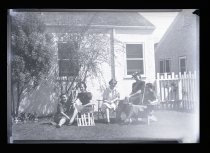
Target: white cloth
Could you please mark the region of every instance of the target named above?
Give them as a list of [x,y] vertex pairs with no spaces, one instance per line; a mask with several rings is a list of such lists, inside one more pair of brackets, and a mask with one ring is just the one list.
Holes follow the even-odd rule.
[[120,96],[119,92],[115,89],[112,89],[108,88],[104,91],[103,96],[103,100],[111,101],[117,98],[120,98]]
[[112,89],[108,88],[104,91],[103,96],[103,101],[104,101],[102,105],[102,110],[105,110],[106,108],[113,109],[115,110],[117,106],[116,102],[115,104],[116,101],[111,101],[117,98],[120,98],[120,96],[119,92],[115,89]]
[[107,108],[111,109],[116,110],[117,105],[114,103],[109,104],[111,103],[106,103],[106,102],[102,104],[102,109],[103,111]]

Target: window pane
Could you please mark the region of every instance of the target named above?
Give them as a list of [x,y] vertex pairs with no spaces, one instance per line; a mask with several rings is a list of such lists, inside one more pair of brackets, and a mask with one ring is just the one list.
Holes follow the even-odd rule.
[[127,75],[130,75],[136,71],[141,72],[139,73],[144,74],[143,65],[143,60],[127,60]]
[[186,72],[186,59],[180,59],[180,68],[181,74],[185,74],[183,73]]
[[160,73],[164,73],[164,62],[162,61],[160,61]]
[[129,58],[143,58],[143,49],[142,44],[126,44],[126,57]]
[[185,67],[181,67],[181,74],[185,74],[183,73],[186,72],[186,68]]
[[171,61],[169,60],[165,60],[166,71],[164,71],[168,73],[171,72],[171,67],[170,69],[171,63],[170,65]]
[[70,59],[70,57],[74,55],[71,55],[72,50],[72,48],[70,44],[68,43],[58,43],[58,59]]
[[73,62],[69,60],[59,60],[59,76],[74,76],[78,75],[79,68],[76,64],[76,62]]
[[181,67],[185,67],[186,66],[185,59],[180,59],[180,65]]

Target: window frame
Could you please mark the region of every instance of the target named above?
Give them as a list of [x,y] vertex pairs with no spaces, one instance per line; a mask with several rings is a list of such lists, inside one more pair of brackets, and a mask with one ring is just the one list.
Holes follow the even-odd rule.
[[[59,65],[60,61],[68,61],[70,64],[71,60],[68,58],[59,58],[59,49],[58,45],[61,44],[69,43],[66,41],[57,41],[57,49],[58,47],[57,54],[57,59],[58,67],[59,77],[63,77],[63,75],[60,76],[60,63]],[[67,77],[71,77],[73,75],[67,75]],[[68,56],[63,56],[66,57]],[[74,69],[73,71],[75,71]],[[65,75],[64,76],[65,78]]]
[[[172,68],[171,70],[172,66],[172,59],[170,58],[163,58],[165,59],[160,59],[159,62],[159,72],[160,74],[164,74],[165,73],[169,74],[172,73]],[[170,72],[166,72],[166,60],[167,60],[171,61],[169,63]],[[161,69],[160,64],[161,61],[163,61],[163,72],[161,73],[160,70]]]
[[[144,74],[143,72],[142,77],[146,76],[145,75],[145,46],[144,42],[125,42],[124,45],[125,50],[125,55],[124,53],[125,57],[125,65],[124,78],[127,79],[125,78],[130,78],[131,76],[132,75],[128,75],[127,72],[128,72],[127,69],[127,60],[136,60],[143,61],[143,70]],[[141,44],[142,46],[142,56],[144,57],[140,58],[127,58],[127,54],[126,53],[127,53],[126,46],[128,44],[132,44],[130,45],[135,44]]]
[[[179,61],[178,59],[179,65],[179,72],[181,72],[181,62],[180,61],[181,59],[185,59],[185,72],[187,72],[187,56],[185,55],[183,56],[179,56]],[[183,74],[181,73],[183,76],[184,72]]]
[[[162,60],[159,60],[159,73],[164,73],[165,71],[164,65],[165,66],[164,62],[165,64],[164,59],[160,59]],[[161,66],[160,62],[163,62],[163,67],[162,68],[163,72],[161,72]]]
[[[165,61],[165,67],[164,65],[165,69],[165,73],[169,74],[173,71],[171,71],[171,64],[172,66],[171,62],[172,64],[172,59],[170,58],[166,58]],[[171,61],[169,63],[170,72],[166,72],[166,60],[167,60]]]

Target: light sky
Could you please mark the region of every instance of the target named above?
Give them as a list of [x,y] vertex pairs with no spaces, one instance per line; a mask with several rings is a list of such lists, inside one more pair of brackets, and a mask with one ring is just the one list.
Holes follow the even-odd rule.
[[140,12],[140,14],[144,17],[154,25],[155,25],[156,29],[154,30],[153,35],[155,42],[155,43],[159,42],[162,37],[169,27],[174,20],[175,18],[178,14],[178,12]]

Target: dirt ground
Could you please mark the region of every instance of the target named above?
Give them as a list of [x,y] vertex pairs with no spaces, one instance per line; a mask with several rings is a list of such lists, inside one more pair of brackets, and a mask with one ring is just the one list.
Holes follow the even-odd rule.
[[177,140],[180,142],[194,142],[198,141],[196,138],[196,128],[200,125],[196,121],[195,115],[190,113],[179,112],[173,111],[156,111],[154,115],[158,118],[158,122],[152,122],[149,126],[143,121],[127,125],[123,125],[118,123],[113,123],[109,125],[103,123],[96,120],[96,126],[88,127],[77,127],[76,125],[70,126],[64,126],[60,128],[56,128],[54,125],[46,124],[47,122],[44,120],[40,121],[37,123],[29,123],[21,124],[23,123],[14,124],[12,128],[12,137],[14,144],[16,141],[14,140],[97,140],[96,142],[100,142],[99,140],[108,140],[105,142],[112,142],[110,140],[135,140],[138,144],[138,141],[141,142],[141,140]]

